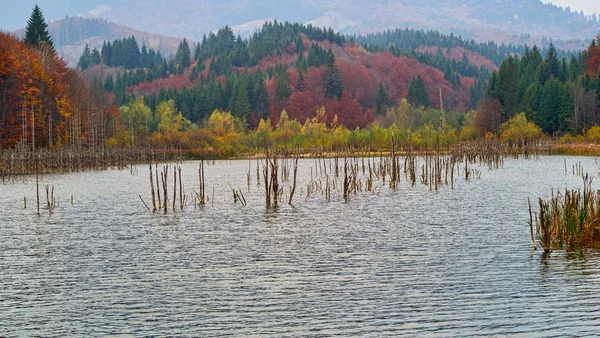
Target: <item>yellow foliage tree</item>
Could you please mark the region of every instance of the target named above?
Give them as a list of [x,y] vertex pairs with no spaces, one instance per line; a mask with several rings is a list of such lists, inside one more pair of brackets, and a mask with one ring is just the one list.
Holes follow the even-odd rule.
[[329,144],[327,135],[328,133],[328,129],[326,125],[326,115],[325,108],[321,107],[317,112],[316,116],[312,119],[306,121],[301,130],[301,132],[304,136],[307,143],[304,148],[307,149],[312,146],[320,148],[320,150],[324,150]]
[[283,110],[280,116],[279,121],[274,132],[274,137],[275,141],[280,147],[292,150],[292,148],[296,147],[301,146],[301,135],[302,125],[296,120],[290,120],[287,112]]
[[465,117],[463,121],[462,126],[459,137],[460,141],[466,141],[473,140],[479,137],[480,133],[476,126],[475,122],[476,118],[476,111],[472,110],[465,114]]
[[520,113],[515,116],[508,121],[502,124],[501,133],[501,138],[503,141],[517,143],[524,143],[541,138],[543,134],[541,130],[535,123],[527,121],[525,113]]
[[124,106],[120,107],[122,125],[124,126],[122,136],[124,143],[130,146],[135,146],[140,144],[142,139],[143,141],[149,133],[150,129],[150,123],[152,118],[152,114],[150,108],[146,106],[143,100],[143,97],[139,97]]
[[600,143],[600,126],[594,126],[587,131],[585,135],[585,139],[589,142],[596,143]]
[[206,124],[206,128],[209,132],[212,138],[211,146],[213,152],[215,151],[224,155],[234,155],[238,149],[237,144],[242,132],[241,122],[233,117],[230,112],[226,112],[215,110],[209,118]]
[[191,122],[183,117],[181,112],[177,112],[175,103],[171,98],[171,100],[160,102],[156,109],[155,114],[157,121],[157,128],[160,133],[167,134],[175,134],[175,133],[187,130],[191,126]]

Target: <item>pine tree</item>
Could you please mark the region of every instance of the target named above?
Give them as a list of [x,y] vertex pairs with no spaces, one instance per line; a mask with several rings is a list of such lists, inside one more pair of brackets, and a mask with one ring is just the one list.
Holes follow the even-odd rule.
[[298,77],[298,78],[296,86],[296,90],[300,92],[302,92],[305,90],[304,77],[303,72],[299,72]]
[[335,98],[340,99],[342,95],[343,91],[343,86],[341,77],[337,68],[335,64],[335,57],[332,51],[330,49],[327,54],[328,58],[327,67],[323,75],[323,79],[325,88],[325,96],[330,99]]
[[281,67],[277,72],[276,82],[275,101],[278,104],[282,104],[290,97],[291,93],[288,83],[289,77],[286,67]]
[[268,94],[266,86],[263,75],[259,68],[256,75],[256,88],[254,92],[255,97],[254,102],[255,100],[255,111],[257,115],[261,118],[266,118],[268,115],[269,103],[268,98]]
[[239,86],[235,100],[233,108],[233,113],[238,117],[244,120],[247,120],[250,114],[251,108],[248,95],[248,90],[243,80]]
[[511,56],[503,62],[498,73],[498,83],[497,81],[499,97],[498,98],[503,108],[503,122],[513,117],[516,113],[520,112],[518,104],[520,99],[519,90],[519,79],[518,68],[519,70],[518,58],[514,58]]
[[113,60],[113,49],[112,45],[109,41],[107,44],[103,44],[103,46],[101,50],[101,55],[102,63],[107,66],[112,66],[114,61]]
[[383,115],[385,114],[387,109],[390,105],[390,101],[386,91],[382,83],[380,83],[376,95],[374,102],[374,113],[377,115]]
[[197,42],[195,46],[194,55],[195,56],[193,56],[196,61],[200,61],[201,55],[201,46],[199,42]]
[[150,66],[150,62],[148,53],[147,48],[145,44],[143,44],[141,51],[140,59],[140,63],[141,67],[146,68]]
[[42,42],[48,45],[53,49],[53,41],[48,31],[48,25],[45,21],[45,19],[41,10],[38,5],[35,5],[30,18],[27,24],[25,31],[25,42],[35,47],[39,47]]
[[412,80],[409,84],[407,96],[407,100],[411,105],[419,107],[423,106],[424,107],[430,107],[430,101],[425,84],[423,80],[419,74],[417,77]]
[[549,75],[553,76],[556,78],[560,77],[559,76],[560,68],[560,62],[558,59],[557,53],[556,49],[552,43],[551,43],[547,51],[545,61],[547,65]]
[[89,66],[89,61],[91,57],[91,52],[88,45],[86,43],[83,54],[81,55],[79,60],[78,63],[78,67],[82,70],[84,70],[88,68]]
[[177,74],[182,74],[186,68],[190,66],[191,62],[191,53],[189,45],[185,37],[180,43],[177,50],[175,57],[175,62],[177,66]]

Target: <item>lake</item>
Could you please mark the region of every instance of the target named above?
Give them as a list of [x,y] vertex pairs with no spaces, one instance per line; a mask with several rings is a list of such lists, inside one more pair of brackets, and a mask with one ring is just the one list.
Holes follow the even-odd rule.
[[[305,200],[314,160],[300,160],[299,181],[293,207],[282,202],[278,210],[265,209],[264,188],[256,184],[256,161],[251,162],[250,193],[247,184],[248,161],[218,161],[206,166],[206,189],[211,199],[203,209],[194,208],[189,202],[184,211],[151,214],[138,196],[151,206],[148,167],[42,176],[40,182],[41,202],[46,203],[44,184],[54,184],[58,205],[51,217],[44,208],[38,217],[35,210],[35,177],[0,186],[0,336],[217,336],[477,336],[488,335],[569,336],[597,335],[600,322],[600,255],[597,250],[573,253],[533,251],[529,236],[527,198],[547,197],[553,190],[582,186],[581,178],[571,174],[571,166],[579,162],[596,178],[599,169],[594,158],[566,157],[569,173],[565,175],[565,157],[545,157],[528,160],[505,159],[503,168],[491,170],[480,166],[481,178],[468,182],[458,177],[453,190],[445,184],[436,192],[418,183],[413,188],[403,177],[396,191],[382,185],[373,193],[358,193],[345,202],[337,192],[329,202],[318,193]],[[198,186],[198,162],[183,163],[182,174],[187,192]],[[234,204],[230,186],[242,190],[248,205]],[[24,210],[23,197],[29,203]]]

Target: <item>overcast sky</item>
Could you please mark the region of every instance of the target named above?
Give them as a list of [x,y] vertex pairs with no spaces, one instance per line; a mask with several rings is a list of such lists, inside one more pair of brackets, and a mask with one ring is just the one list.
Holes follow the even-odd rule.
[[600,1],[596,0],[542,0],[542,2],[547,3],[552,3],[555,5],[563,7],[571,7],[572,10],[582,11],[587,14],[595,13],[600,14]]
[[[47,20],[53,20],[63,18],[67,15],[73,16],[90,10],[94,8],[99,4],[105,4],[116,7],[123,2],[120,0],[0,0],[0,7],[3,11],[0,11],[0,30],[13,30],[25,26],[26,22],[31,14],[31,10],[36,3],[40,5]],[[549,3],[564,7],[570,6],[572,10],[583,11],[587,14],[595,13],[600,14],[600,0],[542,0],[542,2]]]

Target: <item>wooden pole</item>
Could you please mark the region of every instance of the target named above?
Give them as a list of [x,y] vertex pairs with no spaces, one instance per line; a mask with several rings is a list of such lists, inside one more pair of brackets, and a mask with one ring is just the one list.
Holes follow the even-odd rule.
[[40,210],[39,193],[39,175],[38,164],[39,160],[36,160],[36,189],[37,207],[37,215],[40,216]]
[[153,212],[156,212],[155,192],[154,187],[153,173],[152,168],[152,164],[150,164],[149,168],[150,176],[151,192],[152,198]]
[[293,196],[295,192],[297,181],[297,175],[298,161],[298,157],[297,155],[294,161],[293,181],[293,182],[288,203],[290,205],[292,205],[292,202]]
[[176,209],[176,207],[175,209],[176,203],[177,184],[177,171],[174,165],[173,169],[174,179],[173,196],[172,209],[174,213]]
[[184,201],[183,198],[183,186],[181,176],[181,172],[182,170],[180,165],[178,169],[179,179],[179,190],[180,205],[180,209],[183,210]]

